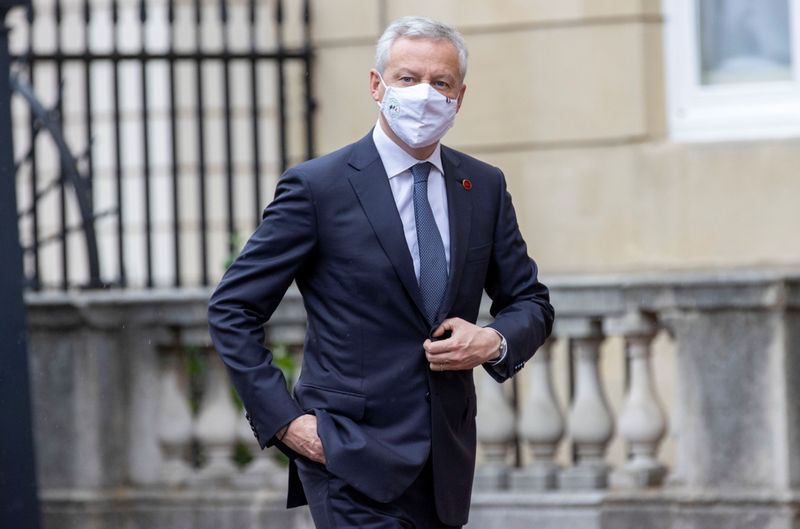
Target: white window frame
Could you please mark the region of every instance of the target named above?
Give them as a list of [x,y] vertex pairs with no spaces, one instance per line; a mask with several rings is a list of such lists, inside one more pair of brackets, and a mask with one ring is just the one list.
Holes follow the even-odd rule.
[[789,0],[792,59],[792,79],[784,81],[703,85],[700,78],[700,55],[698,41],[697,0],[666,0],[664,4],[667,81],[667,96],[670,132],[673,139],[687,141],[708,141],[795,137],[800,135],[800,0]]

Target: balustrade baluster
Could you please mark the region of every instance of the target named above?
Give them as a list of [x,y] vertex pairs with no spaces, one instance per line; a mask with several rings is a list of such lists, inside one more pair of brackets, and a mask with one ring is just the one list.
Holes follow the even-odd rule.
[[204,395],[195,424],[194,435],[204,450],[206,463],[195,478],[198,484],[224,484],[229,482],[236,472],[236,468],[231,458],[236,437],[237,418],[238,414],[233,401],[230,384],[223,364],[214,351],[208,348],[206,358],[207,374]]
[[160,474],[161,481],[172,487],[185,483],[194,471],[184,458],[192,438],[192,417],[188,394],[188,376],[182,350],[175,348],[164,350],[162,356],[163,366],[160,377],[159,409],[157,430],[163,458]]
[[603,324],[606,333],[625,336],[630,377],[627,394],[619,416],[619,430],[629,447],[630,459],[622,470],[612,474],[612,481],[615,486],[630,487],[645,487],[661,484],[667,469],[656,460],[657,449],[666,431],[666,419],[654,385],[651,362],[651,344],[657,331],[657,326],[652,318],[637,312],[632,312],[622,317],[608,320]]
[[517,427],[518,436],[524,442],[531,460],[530,464],[511,475],[511,488],[522,490],[548,490],[556,487],[559,468],[554,459],[559,444],[564,434],[564,418],[553,388],[551,365],[551,353],[552,339],[537,352],[528,364],[530,373],[527,394],[523,404]]
[[491,378],[482,368],[474,372],[479,384],[477,422],[477,438],[483,452],[483,462],[478,467],[476,472],[474,486],[476,490],[495,490],[508,487],[510,469],[507,461],[508,451],[514,439],[514,413],[503,391],[503,387]]
[[246,419],[243,411],[238,421],[236,430],[237,438],[247,445],[253,458],[244,468],[241,473],[234,478],[234,484],[238,487],[249,490],[266,488],[275,489],[285,488],[287,484],[286,473],[274,460],[275,447],[262,450],[251,429],[250,423]]
[[598,368],[599,350],[603,337],[600,321],[587,319],[561,319],[558,325],[557,334],[571,338],[571,347],[575,368],[574,396],[568,419],[568,428],[573,442],[576,462],[574,466],[563,471],[559,477],[560,487],[566,489],[597,489],[607,487],[609,468],[604,459],[606,448],[614,430],[612,414],[603,390]]

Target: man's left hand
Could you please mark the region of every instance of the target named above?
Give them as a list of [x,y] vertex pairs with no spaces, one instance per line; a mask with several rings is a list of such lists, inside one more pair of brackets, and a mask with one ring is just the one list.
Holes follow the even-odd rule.
[[426,340],[423,345],[431,370],[435,371],[454,370],[468,370],[487,362],[498,358],[501,341],[499,334],[490,328],[483,328],[459,318],[452,318],[443,321],[431,335],[435,338],[441,337],[449,330],[451,334],[449,338],[436,341]]

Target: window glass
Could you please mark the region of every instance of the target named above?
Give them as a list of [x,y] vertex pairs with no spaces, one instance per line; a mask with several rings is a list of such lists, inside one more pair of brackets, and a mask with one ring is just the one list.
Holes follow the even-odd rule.
[[698,26],[700,54],[700,78],[703,85],[780,81],[792,79],[792,51],[790,27],[790,13],[788,0],[698,0]]

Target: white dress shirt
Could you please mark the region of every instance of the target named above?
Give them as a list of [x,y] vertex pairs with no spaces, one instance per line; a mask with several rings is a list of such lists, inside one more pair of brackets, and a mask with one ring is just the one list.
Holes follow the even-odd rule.
[[427,184],[428,198],[443,244],[449,271],[450,257],[450,241],[448,208],[440,145],[439,143],[432,154],[426,160],[418,160],[405,151],[387,136],[378,121],[373,130],[373,140],[383,164],[403,226],[405,238],[412,257],[415,274],[419,281],[420,263],[413,198],[413,176],[410,170],[412,166],[426,161],[432,164]]

